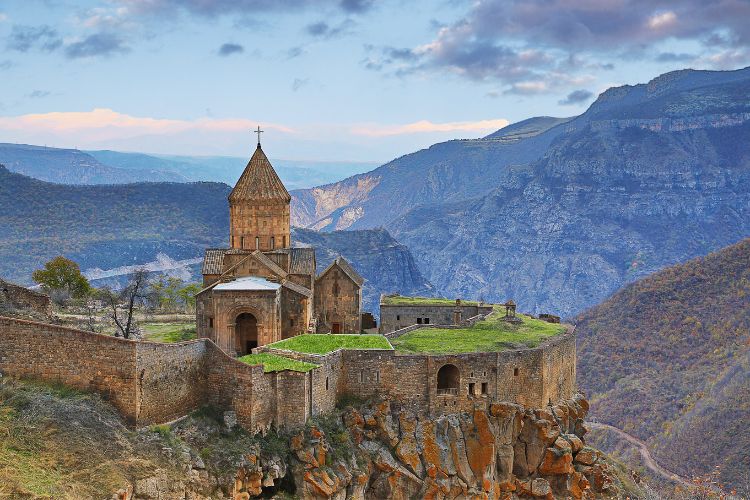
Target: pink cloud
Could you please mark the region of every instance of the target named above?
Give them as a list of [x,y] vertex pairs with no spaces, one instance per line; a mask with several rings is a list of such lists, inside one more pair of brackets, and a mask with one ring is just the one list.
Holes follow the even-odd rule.
[[409,134],[444,132],[474,132],[481,133],[494,131],[509,124],[509,121],[505,119],[494,119],[469,122],[459,122],[435,123],[425,120],[414,122],[409,124],[397,125],[381,125],[373,124],[363,125],[352,128],[351,133],[355,135],[359,135],[373,137],[379,137]]

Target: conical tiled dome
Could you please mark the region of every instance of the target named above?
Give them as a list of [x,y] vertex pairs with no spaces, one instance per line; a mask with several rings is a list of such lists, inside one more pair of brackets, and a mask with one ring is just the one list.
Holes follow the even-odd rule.
[[290,203],[291,197],[273,168],[270,162],[258,144],[258,146],[240,178],[229,196],[230,202],[239,201],[270,200],[275,200]]

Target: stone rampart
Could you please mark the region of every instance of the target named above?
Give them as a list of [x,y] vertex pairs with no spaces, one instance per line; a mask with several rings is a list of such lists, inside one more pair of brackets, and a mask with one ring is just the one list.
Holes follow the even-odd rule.
[[265,373],[261,365],[251,366],[230,357],[208,339],[172,344],[131,341],[43,323],[0,317],[0,371],[4,375],[59,382],[76,388],[100,393],[120,411],[127,422],[136,427],[176,419],[203,405],[234,411],[239,424],[250,432],[266,432],[270,427],[291,428],[301,426],[312,416],[330,413],[341,398],[348,396],[364,397],[387,396],[419,413],[437,415],[464,412],[499,400],[538,408],[571,397],[575,388],[575,337],[573,331],[554,337],[536,348],[491,352],[444,355],[400,353],[389,349],[340,350],[324,355],[293,353],[266,348],[261,349],[317,364],[318,368],[305,373],[289,371]]
[[51,302],[49,296],[9,282],[0,279],[0,311],[4,308],[9,309],[27,309],[43,315],[49,315],[51,311]]

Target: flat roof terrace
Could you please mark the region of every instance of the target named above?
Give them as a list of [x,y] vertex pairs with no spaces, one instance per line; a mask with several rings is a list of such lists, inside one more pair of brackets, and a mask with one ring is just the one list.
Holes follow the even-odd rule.
[[[412,297],[396,295],[386,296],[381,298],[380,305],[401,306],[455,306],[455,299],[428,297]],[[471,301],[461,300],[461,306],[476,306],[480,303],[476,301]]]
[[266,347],[274,349],[293,351],[306,354],[317,354],[321,355],[330,353],[339,349],[383,349],[392,350],[393,348],[389,342],[383,335],[371,334],[303,334],[267,345]]
[[535,348],[548,339],[568,331],[570,325],[549,323],[520,313],[515,316],[522,321],[516,323],[504,321],[504,309],[497,308],[485,319],[476,323],[472,327],[456,328],[422,327],[390,340],[395,350],[404,353],[443,354],[454,354],[478,352],[496,352],[511,349]]

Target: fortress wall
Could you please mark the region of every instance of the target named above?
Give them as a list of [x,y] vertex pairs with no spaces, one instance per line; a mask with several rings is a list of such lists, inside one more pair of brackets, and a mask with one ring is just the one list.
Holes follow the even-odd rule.
[[276,426],[288,429],[304,426],[309,416],[310,400],[310,380],[309,373],[305,373],[290,371],[284,371],[273,374],[276,378]]
[[340,386],[342,383],[342,378],[344,367],[344,351],[340,350],[325,356],[323,363],[315,361],[320,364],[320,367],[309,372],[311,387],[312,406],[311,410],[312,416],[329,413],[335,409]]
[[525,350],[505,351],[499,352],[496,364],[497,374],[497,389],[495,393],[495,399],[502,401],[509,401],[526,406],[541,407],[547,403],[543,392],[542,353],[541,349],[523,349]]
[[569,399],[576,389],[576,340],[571,328],[569,333],[556,339],[543,351],[543,400],[547,401],[551,400],[554,402],[560,399]]
[[362,398],[368,398],[380,395],[390,395],[399,400],[404,404],[420,409],[426,408],[428,404],[427,382],[428,356],[396,356],[393,350],[350,350],[344,351],[344,369],[341,383],[339,387],[339,396],[350,395]]
[[0,317],[0,370],[4,375],[59,382],[74,388],[97,392],[110,401],[130,424],[135,424],[137,416],[136,381],[136,342],[43,323]]
[[138,401],[137,426],[168,421],[183,416],[205,404],[208,378],[208,368],[206,364],[206,344],[203,340],[173,344],[163,344],[148,342],[136,342],[136,352]]

